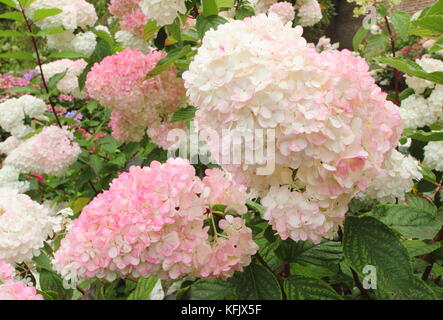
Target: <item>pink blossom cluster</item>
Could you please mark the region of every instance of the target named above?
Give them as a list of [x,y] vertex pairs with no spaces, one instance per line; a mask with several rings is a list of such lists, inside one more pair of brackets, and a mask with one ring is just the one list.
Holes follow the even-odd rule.
[[[20,87],[29,85],[29,80],[25,79],[26,78],[17,77],[6,74],[0,74],[0,92],[8,90],[16,87]],[[5,94],[3,92],[0,96],[0,103],[8,99],[13,95],[9,93]]]
[[269,14],[274,14],[278,16],[282,21],[284,23],[290,22],[294,20],[295,16],[295,9],[292,3],[284,1],[282,2],[278,2],[274,4],[269,8],[268,13]]
[[148,19],[143,13],[139,4],[142,0],[111,0],[108,8],[111,14],[120,19],[120,25],[122,30],[127,31],[143,39],[143,33],[144,27],[148,20]]
[[[382,163],[396,145],[402,129],[398,108],[389,101],[370,75],[368,65],[362,58],[353,56],[349,51],[328,50],[320,53],[308,45],[303,36],[301,26],[293,28],[274,15],[260,15],[239,21],[232,21],[206,33],[202,45],[189,68],[183,75],[190,103],[199,108],[195,119],[197,128],[206,139],[210,150],[216,159],[223,159],[227,150],[211,140],[211,132],[216,131],[224,139],[223,143],[232,145],[236,138],[245,133],[253,133],[258,129],[275,134],[275,147],[265,140],[255,139],[244,144],[243,149],[247,159],[240,164],[218,163],[239,182],[255,189],[261,197],[266,197],[272,187],[289,189],[280,196],[273,191],[266,206],[267,212],[266,216],[282,237],[290,237],[294,240],[307,239],[318,241],[321,234],[330,235],[344,219],[347,202],[359,191],[363,191],[371,181],[381,171]],[[267,162],[275,164],[274,171],[259,175],[257,169],[264,167]],[[292,197],[291,192],[299,193],[304,203],[298,204],[280,197]],[[256,150],[263,150],[263,156],[257,155]]]
[[[256,252],[257,246],[252,239],[252,231],[244,225],[243,219],[226,216],[220,220],[219,225],[226,235],[209,235],[209,226],[204,226],[211,210],[208,200],[211,194],[205,195],[205,182],[195,175],[195,170],[188,160],[170,158],[164,165],[154,160],[148,168],[132,167],[112,182],[109,190],[100,194],[84,208],[78,219],[74,220],[54,257],[53,265],[66,281],[74,282],[79,279],[97,277],[112,280],[121,275],[131,275],[136,277],[154,275],[164,278],[178,278],[185,275],[228,278],[235,271],[250,263],[250,256]],[[220,174],[212,172],[220,177],[220,188],[228,184],[225,177]],[[213,186],[216,194],[224,194]],[[238,185],[233,184],[233,189],[241,189]]]
[[159,60],[165,57],[165,53],[158,51],[152,51],[147,54],[128,48],[123,51],[105,58],[99,64],[95,64],[87,76],[86,87],[89,94],[103,105],[112,109],[110,126],[113,130],[113,135],[117,140],[138,141],[142,139],[147,127],[153,126],[155,131],[151,131],[153,137],[160,141],[167,141],[165,136],[158,137],[160,133],[167,134],[167,129],[179,127],[183,124],[170,124],[163,126],[159,126],[169,121],[173,112],[177,110],[185,100],[185,91],[182,79],[176,77],[176,69],[172,67],[158,75],[147,80],[145,79],[148,73],[155,68]]
[[39,294],[37,294],[36,288],[32,286],[28,286],[23,282],[14,280],[15,269],[9,264],[5,262],[0,260],[0,300],[43,300],[43,297]]
[[73,134],[64,128],[60,128],[56,126],[49,126],[43,128],[41,132],[24,141],[9,153],[4,162],[5,165],[13,166],[23,173],[36,172],[59,176],[64,174],[72,163],[76,161],[81,151],[80,146],[72,140],[74,140]]

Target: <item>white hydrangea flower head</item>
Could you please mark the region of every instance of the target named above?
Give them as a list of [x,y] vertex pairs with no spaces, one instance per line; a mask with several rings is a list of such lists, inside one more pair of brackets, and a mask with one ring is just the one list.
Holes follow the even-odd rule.
[[420,180],[422,177],[418,161],[409,155],[404,155],[396,150],[394,149],[391,154],[383,163],[383,169],[385,170],[378,175],[364,192],[357,195],[357,198],[376,200],[381,203],[395,203],[397,198],[402,201],[405,199],[405,194],[410,191],[414,185],[414,180]]
[[93,5],[84,0],[36,0],[26,9],[31,18],[37,10],[44,9],[50,9],[57,8],[63,11],[62,13],[42,19],[36,22],[37,26],[43,29],[63,27],[65,29],[73,31],[79,27],[84,28],[88,26],[93,26],[96,22],[98,18],[95,9]]
[[430,141],[424,148],[424,159],[423,163],[431,169],[443,172],[443,141]]
[[142,38],[138,37],[130,32],[126,31],[119,31],[115,34],[115,38],[118,43],[124,47],[127,48],[137,49],[144,53],[148,53],[152,51],[152,47],[145,41]]
[[12,98],[0,103],[0,125],[5,131],[10,132],[14,137],[21,138],[32,132],[32,128],[27,124],[25,124],[25,119],[26,117],[42,119],[44,113],[47,107],[43,100],[29,95],[25,95],[18,98]]
[[18,193],[23,193],[28,191],[30,187],[30,185],[28,181],[19,181],[19,177],[20,173],[17,169],[12,166],[3,166],[0,170],[0,188],[14,189],[18,191]]
[[[428,80],[418,78],[413,76],[405,75],[406,83],[410,88],[414,89],[415,93],[420,94],[424,93],[427,88],[431,89],[435,87],[435,83]],[[426,73],[430,73],[439,71],[443,71],[443,61],[436,59],[427,57],[423,57],[420,59],[416,60],[416,63],[420,65]]]
[[404,128],[419,128],[428,125],[432,124],[443,118],[443,110],[441,105],[435,104],[430,104],[427,99],[419,95],[414,94],[401,101],[400,115],[403,120]]
[[77,60],[64,59],[60,59],[53,62],[42,65],[43,72],[46,79],[49,80],[53,76],[60,73],[67,71],[66,75],[59,81],[57,85],[57,89],[62,93],[71,95],[78,98],[85,98],[86,94],[83,92],[81,92],[78,86],[78,78],[82,73],[87,64],[85,60],[81,59]]
[[322,18],[322,14],[320,5],[317,0],[298,0],[296,4],[299,7],[298,16],[300,19],[299,21],[300,25],[305,26],[312,26],[319,22]]
[[71,30],[66,30],[65,32],[56,34],[51,34],[46,36],[48,48],[62,51],[66,51],[73,50],[72,46],[72,42],[75,38],[75,33]]
[[92,32],[86,32],[84,33],[80,33],[76,35],[71,44],[74,52],[75,51],[81,53],[88,57],[90,57],[94,51],[97,43],[96,39],[96,35]]
[[428,103],[431,105],[438,107],[439,106],[443,111],[443,85],[439,84],[437,84],[428,98]]
[[52,227],[49,219],[48,212],[43,206],[32,200],[28,195],[20,194],[16,190],[4,188],[0,190],[0,260],[4,260],[9,263],[18,263],[32,259],[33,256],[38,256],[45,240],[52,235]]
[[167,25],[172,24],[178,16],[177,12],[182,14],[186,13],[185,0],[141,0],[140,4],[139,4],[143,12],[148,18],[156,21],[159,26],[163,26]]

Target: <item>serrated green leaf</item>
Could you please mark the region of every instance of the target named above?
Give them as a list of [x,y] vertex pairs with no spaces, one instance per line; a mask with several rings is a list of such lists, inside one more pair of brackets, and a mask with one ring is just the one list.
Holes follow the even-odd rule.
[[50,259],[49,258],[46,253],[42,250],[40,251],[40,255],[33,258],[33,260],[36,264],[38,269],[43,269],[48,271],[53,272],[53,271]]
[[207,280],[201,279],[195,283],[191,286],[188,292],[189,298],[191,300],[221,300],[225,299],[232,294],[235,287],[235,285],[229,281],[218,279],[211,280]]
[[426,29],[439,34],[443,33],[443,15],[427,15],[426,17],[420,18],[412,22],[415,27],[418,27]]
[[235,288],[236,296],[241,300],[278,300],[282,299],[282,294],[277,280],[272,273],[262,266],[255,263],[253,263],[245,268],[244,272],[237,274],[235,279],[236,289]]
[[430,214],[435,217],[437,214],[437,210],[438,210],[434,203],[431,202],[426,199],[412,195],[413,194],[408,194],[407,197],[407,202],[409,205],[426,212]]
[[410,257],[412,257],[424,255],[432,252],[440,248],[440,243],[427,243],[423,241],[419,240],[407,240],[403,242],[404,247],[406,248]]
[[306,277],[296,276],[292,276],[284,281],[284,287],[288,300],[343,300],[343,298],[325,282],[319,279]]
[[283,261],[293,263],[298,263],[304,265],[312,265],[324,267],[339,263],[342,259],[342,247],[341,243],[332,241],[324,241],[318,244],[315,244],[309,241],[300,241],[296,242],[289,239],[284,241],[276,251],[276,255]]
[[386,35],[382,34],[376,34],[369,37],[368,37],[366,41],[366,45],[364,55],[366,59],[370,59],[374,57],[378,56],[386,51],[387,48],[389,43],[389,39]]
[[437,300],[438,298],[435,293],[425,282],[418,278],[414,277],[413,282],[411,286],[405,290],[397,291],[387,288],[383,286],[379,287],[375,291],[377,298],[381,300]]
[[40,94],[40,90],[37,89],[37,88],[25,86],[23,87],[17,87],[9,89],[4,92],[9,93],[31,93],[36,95]]
[[48,81],[48,86],[50,90],[51,90],[55,89],[57,85],[65,76],[67,72],[67,69],[66,71],[59,73],[56,74],[51,77]]
[[366,216],[362,217],[349,216],[345,218],[344,229],[343,252],[347,262],[358,274],[363,275],[363,269],[368,265],[375,266],[377,271],[377,285],[403,290],[407,290],[412,287],[414,278],[410,261],[407,251],[401,243],[398,237],[391,229],[375,218]]
[[436,179],[437,179],[435,175],[432,171],[432,170],[427,167],[423,165],[420,165],[420,172],[422,173],[423,177],[423,179],[427,181],[432,183],[436,183]]
[[366,215],[376,218],[388,226],[402,234],[404,237],[411,238],[415,238],[420,240],[429,239],[433,239],[440,229],[441,223],[432,215],[422,210],[412,206],[387,204],[385,205],[379,205]]
[[36,36],[38,36],[43,37],[47,35],[60,34],[66,32],[64,31],[67,31],[62,28],[50,28],[42,30],[41,30],[37,32]]
[[50,9],[40,9],[36,10],[33,17],[33,21],[38,21],[44,19],[44,18],[54,16],[59,14],[63,12],[63,10],[56,8],[52,8]]
[[176,18],[173,23],[167,26],[166,27],[168,34],[173,37],[176,41],[182,41],[180,23],[180,19],[178,18]]
[[137,286],[133,292],[128,296],[127,300],[149,300],[150,296],[151,293],[155,286],[159,280],[158,278],[154,276],[150,276],[149,278],[140,278],[138,281]]

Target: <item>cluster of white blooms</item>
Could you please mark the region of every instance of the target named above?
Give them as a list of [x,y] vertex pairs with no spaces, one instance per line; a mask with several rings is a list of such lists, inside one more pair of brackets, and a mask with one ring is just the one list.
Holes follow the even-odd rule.
[[338,42],[333,44],[331,43],[331,39],[327,37],[323,36],[322,36],[316,45],[312,44],[309,44],[309,46],[314,48],[318,51],[316,52],[320,52],[328,50],[336,50],[338,49],[340,45]]
[[23,173],[35,172],[47,174],[52,174],[58,176],[63,175],[71,164],[75,162],[81,150],[78,144],[72,141],[74,138],[72,133],[65,129],[54,126],[44,127],[41,132],[27,139],[16,148],[10,152],[4,162],[5,165],[9,165],[14,167],[18,170]]
[[[73,51],[78,52],[88,57],[90,57],[96,48],[97,40],[95,33],[90,31],[81,33],[74,34],[74,31],[67,30],[65,32],[46,36],[47,40],[48,47],[52,49],[61,50]],[[104,31],[110,34],[109,29],[105,26],[96,26],[95,29]]]
[[430,168],[435,170],[442,171],[443,171],[443,141],[430,141],[424,148],[424,159],[423,163]]
[[284,23],[290,22],[294,20],[295,16],[295,9],[293,5],[289,2],[283,1],[285,2],[279,2],[274,4],[270,7],[268,11],[268,15],[270,14],[274,14],[278,16],[282,21]]
[[19,181],[19,177],[20,173],[17,169],[12,166],[5,166],[0,169],[0,188],[16,189],[19,193],[22,193],[28,191],[30,186],[28,181]]
[[4,188],[0,190],[0,260],[4,260],[10,263],[20,263],[40,254],[39,250],[43,247],[45,239],[52,235],[52,225],[46,208],[34,201],[28,195],[20,194],[16,190]]
[[62,10],[62,13],[36,21],[36,25],[43,29],[56,28],[62,27],[67,30],[76,30],[78,27],[83,28],[94,25],[98,18],[95,9],[93,5],[84,0],[34,0],[27,9],[27,12],[32,19],[36,11],[43,9],[51,9],[56,8]]
[[367,200],[369,199],[378,201],[382,203],[395,203],[395,199],[404,200],[405,198],[405,193],[410,192],[414,184],[414,180],[420,180],[422,177],[418,161],[409,155],[404,155],[396,150],[394,148],[389,157],[384,160],[382,168],[385,170],[378,175],[364,192],[358,194],[357,198]]
[[43,115],[47,107],[44,101],[29,95],[25,95],[18,98],[12,98],[0,103],[0,127],[9,132],[14,136],[18,138],[22,138],[34,130],[27,124],[25,122],[26,117],[42,120],[46,119]]
[[317,0],[299,0],[297,1],[298,11],[298,16],[300,19],[299,21],[300,25],[305,26],[312,26],[319,22],[322,18],[322,14],[320,5]]
[[172,24],[178,16],[177,12],[182,14],[186,13],[185,0],[142,0],[139,4],[143,12],[148,18],[156,21],[159,26],[163,26],[167,25]]
[[0,154],[4,154],[8,155],[9,154],[21,144],[22,144],[24,140],[19,139],[14,136],[9,136],[5,141],[1,142],[0,143]]
[[122,46],[126,48],[137,49],[142,52],[144,53],[148,53],[152,51],[152,47],[145,41],[141,38],[135,35],[128,31],[119,31],[115,34],[115,38],[118,43]]
[[[401,102],[400,114],[404,122],[404,128],[417,128],[443,121],[443,85],[426,80],[411,76],[405,75],[407,85],[414,90],[415,94],[411,95]],[[424,57],[416,61],[426,72],[430,73],[432,72],[443,71],[443,61],[427,57]],[[433,90],[428,97],[424,96],[427,90]]]
[[85,98],[85,93],[80,91],[78,84],[78,78],[82,73],[87,64],[85,60],[81,59],[77,60],[64,59],[60,59],[53,62],[42,65],[43,72],[46,79],[49,80],[53,76],[60,73],[66,72],[65,76],[57,83],[57,89],[62,93],[71,95],[78,98]]

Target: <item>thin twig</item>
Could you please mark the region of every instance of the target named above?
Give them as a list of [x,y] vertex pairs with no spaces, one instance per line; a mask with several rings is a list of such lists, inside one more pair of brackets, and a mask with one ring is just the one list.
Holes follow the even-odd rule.
[[[43,72],[41,59],[37,44],[37,41],[35,37],[31,35],[31,38],[34,50],[36,54],[37,61],[40,72],[41,79],[46,92],[48,95],[48,100],[50,104],[53,113],[55,117],[57,123],[60,128],[62,128],[62,126],[59,118],[55,109],[55,105],[52,100],[49,94],[50,92]],[[27,18],[25,11],[25,10],[20,3],[19,3],[22,15],[23,15],[25,22],[29,32],[32,34],[32,25]]]
[[[399,96],[400,96],[399,88],[400,76],[399,71],[395,68],[393,69],[394,73],[394,83],[395,97],[395,101],[397,105],[400,105],[400,100]],[[384,17],[390,38],[391,46],[393,57],[396,57],[395,42],[394,34],[393,33],[390,26],[387,16]]]

